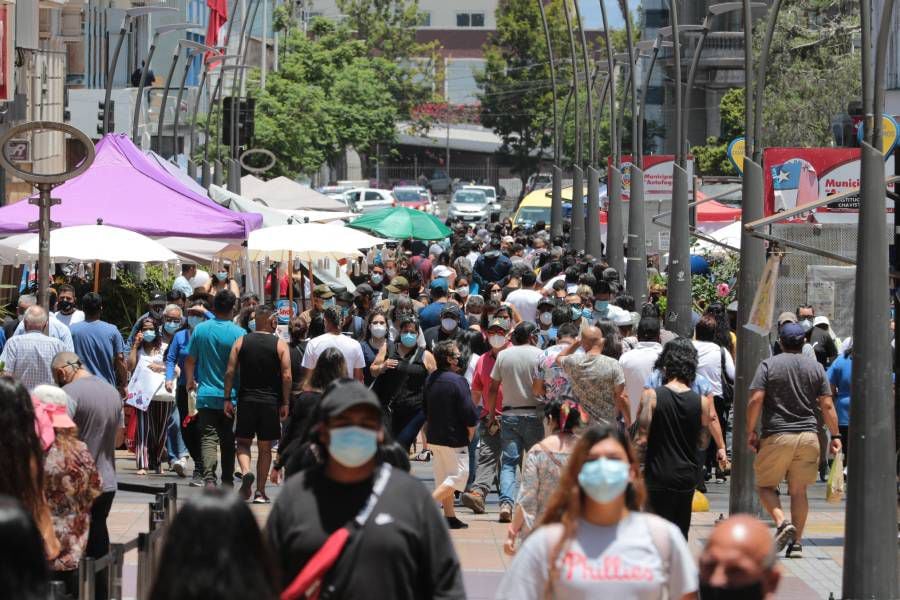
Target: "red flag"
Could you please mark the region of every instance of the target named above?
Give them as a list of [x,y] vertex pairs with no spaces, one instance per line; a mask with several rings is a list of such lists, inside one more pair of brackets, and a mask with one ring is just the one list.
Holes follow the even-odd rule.
[[[221,28],[227,21],[227,0],[207,0],[207,5],[210,11],[205,41],[205,44],[209,46],[216,46],[219,42],[219,32]],[[208,65],[213,69],[218,63]],[[211,53],[207,53],[206,60]]]

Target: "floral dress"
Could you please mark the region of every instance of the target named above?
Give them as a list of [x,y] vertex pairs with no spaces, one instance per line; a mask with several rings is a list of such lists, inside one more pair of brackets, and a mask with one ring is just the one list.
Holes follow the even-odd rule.
[[57,558],[52,561],[51,568],[55,571],[70,571],[77,568],[86,546],[90,522],[90,511],[94,501],[101,493],[101,479],[92,456],[84,442],[77,440],[71,440],[63,447],[58,437],[48,450],[44,460],[45,480],[45,493],[54,529],[60,543],[61,550]]
[[524,517],[524,522],[518,533],[518,540],[522,543],[534,527],[535,523],[542,514],[551,496],[558,486],[561,471],[569,458],[571,452],[549,451],[540,442],[537,447],[533,447],[527,454],[523,465],[517,503],[523,509]]

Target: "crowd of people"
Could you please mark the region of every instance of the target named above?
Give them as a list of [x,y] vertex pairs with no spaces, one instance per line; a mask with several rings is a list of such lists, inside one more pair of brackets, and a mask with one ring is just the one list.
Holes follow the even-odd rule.
[[[802,556],[801,540],[808,507],[806,492],[827,455],[819,434],[827,429],[835,452],[847,434],[851,345],[841,349],[807,306],[779,318],[778,340],[751,383],[747,434],[758,455],[755,467],[760,499],[776,525],[774,538],[760,522],[739,516],[716,527],[698,567],[686,547],[695,492],[728,478],[735,362],[734,308],[715,303],[694,316],[694,338],[681,338],[663,327],[657,298],[640,306],[622,290],[621,275],[599,258],[577,253],[539,224],[524,230],[504,222],[487,229],[457,224],[451,237],[435,243],[407,240],[371,251],[363,268],[346,267],[352,285],[312,284],[306,309],[287,317],[258,295],[243,291],[226,266],[209,276],[187,263],[169,291],[156,291],[126,338],[103,317],[103,298],[92,291],[78,298],[69,284],[55,288],[55,310],[47,311],[30,295],[19,295],[17,315],[3,326],[0,419],[9,433],[0,443],[0,492],[19,501],[0,500],[0,530],[34,533],[44,570],[73,590],[80,557],[101,557],[110,546],[106,522],[116,491],[115,451],[123,446],[133,451],[139,477],[170,470],[206,491],[172,522],[152,598],[366,596],[374,580],[388,598],[465,597],[462,574],[448,531],[469,527],[457,509],[485,514],[493,491],[499,496],[498,519],[509,526],[504,551],[515,557],[497,592],[499,598],[579,598],[619,592],[628,598],[681,598],[767,597],[777,585],[776,552]],[[262,532],[244,503],[268,504],[270,484],[282,486]],[[274,281],[275,273],[265,284],[271,295],[304,294],[303,278]],[[410,472],[410,461],[429,461],[435,477],[431,494]],[[790,493],[790,520],[779,503],[778,486],[786,479]]]

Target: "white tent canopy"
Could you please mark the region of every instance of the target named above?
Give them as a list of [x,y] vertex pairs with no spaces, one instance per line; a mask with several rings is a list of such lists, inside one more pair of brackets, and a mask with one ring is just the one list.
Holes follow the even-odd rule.
[[247,247],[249,260],[286,261],[292,259],[301,259],[304,263],[322,259],[331,259],[336,260],[361,257],[360,250],[384,243],[384,240],[350,228],[342,228],[316,223],[270,227],[252,231],[248,239]]
[[241,179],[241,195],[245,197],[260,201],[270,208],[294,210],[302,209],[345,212],[347,207],[341,202],[318,192],[307,186],[302,185],[286,177],[281,176],[264,182],[249,174]]
[[[741,245],[742,221],[736,221],[712,232],[705,233],[710,237],[722,243],[739,249]],[[695,253],[724,253],[727,249],[699,238],[692,246],[691,251]]]
[[[91,262],[95,261],[110,262],[163,262],[176,261],[178,257],[170,250],[152,238],[126,229],[105,225],[84,225],[53,229],[50,234],[50,259],[54,262],[69,260]],[[0,257],[12,264],[19,264],[36,260],[39,252],[39,236],[35,232],[10,236],[0,241]]]
[[324,222],[353,217],[355,213],[347,212],[308,210],[292,210],[274,209],[243,195],[238,195],[223,187],[212,184],[209,189],[209,197],[219,204],[234,211],[249,213],[257,213],[262,215],[264,228],[292,223],[317,222]]

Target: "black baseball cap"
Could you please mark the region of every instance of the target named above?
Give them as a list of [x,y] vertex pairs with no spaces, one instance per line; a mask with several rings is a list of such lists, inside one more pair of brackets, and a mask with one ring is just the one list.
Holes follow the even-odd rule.
[[338,415],[353,407],[361,405],[369,406],[381,412],[382,408],[377,396],[363,384],[356,380],[337,384],[324,395],[321,401],[321,413],[323,419],[328,419]]
[[157,290],[151,293],[150,296],[149,305],[166,305],[167,301],[165,293]]

